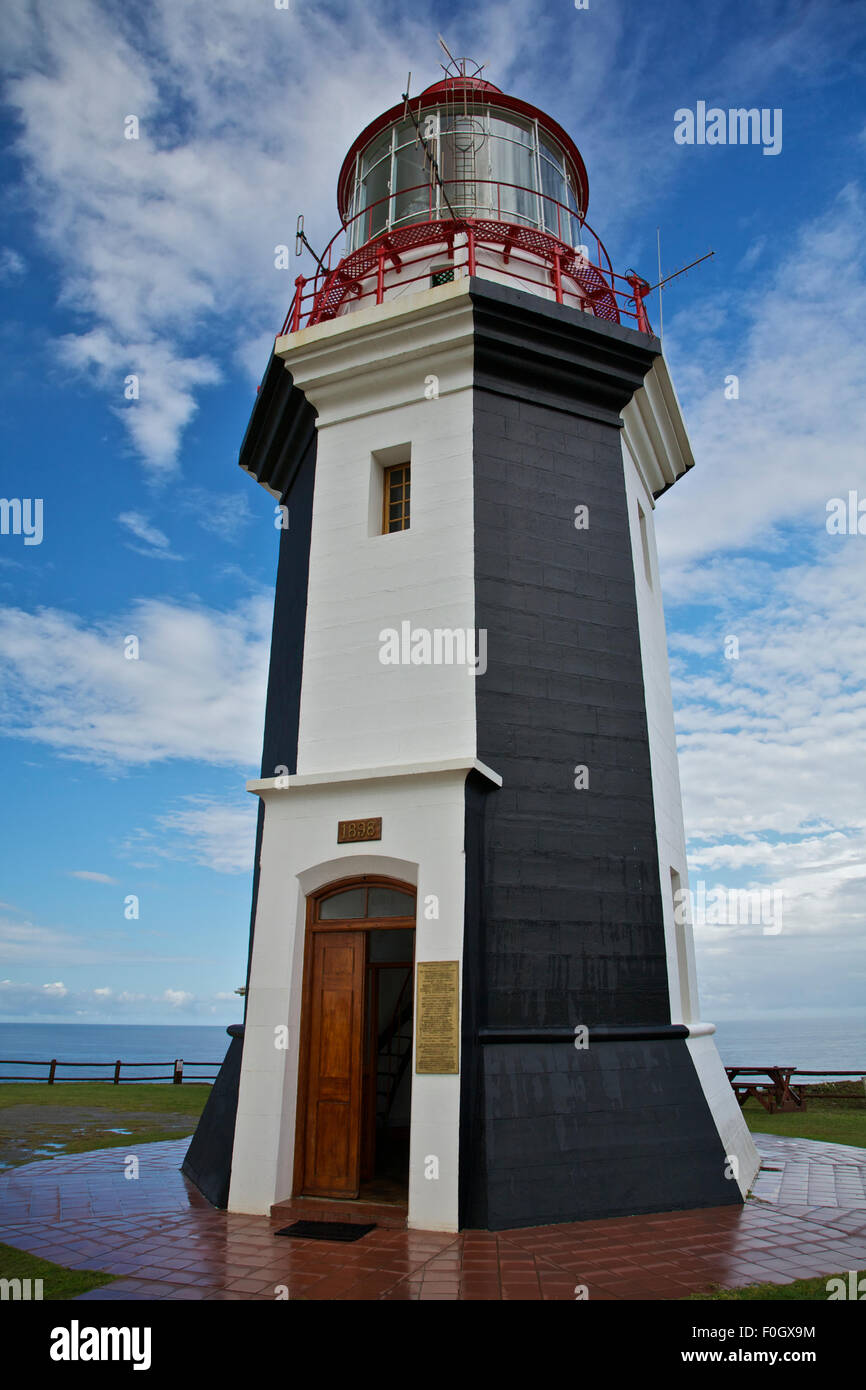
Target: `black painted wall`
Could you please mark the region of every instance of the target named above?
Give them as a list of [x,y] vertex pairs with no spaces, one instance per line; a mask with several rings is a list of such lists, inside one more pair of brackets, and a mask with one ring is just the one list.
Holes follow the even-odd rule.
[[187,1151],[181,1170],[214,1206],[225,1209],[228,1204],[232,1150],[234,1137],[243,1043],[243,1025],[231,1025],[227,1030],[231,1037],[230,1044]]
[[[467,928],[464,985],[463,1112],[474,1132],[461,1157],[462,1224],[493,1228],[740,1200],[736,1184],[724,1179],[722,1148],[679,1027],[671,1028],[645,699],[618,416],[659,352],[657,341],[517,291],[473,281],[475,328],[474,436],[476,627],[488,629],[488,670],[476,683],[478,757],[503,776],[503,787],[483,798],[467,787]],[[572,1044],[575,1025],[602,1025],[615,1031],[579,1052]],[[589,529],[575,529],[575,506],[589,506]],[[574,789],[575,766],[588,766],[589,788]],[[628,1036],[637,1025],[655,1036]]]

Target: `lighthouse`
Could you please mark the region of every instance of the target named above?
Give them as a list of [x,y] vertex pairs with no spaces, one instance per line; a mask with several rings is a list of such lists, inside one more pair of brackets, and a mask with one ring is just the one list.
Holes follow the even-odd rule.
[[416,97],[407,96],[363,129],[346,156],[338,180],[339,234],[296,285],[241,447],[240,466],[274,498],[280,541],[261,777],[247,785],[259,805],[246,1009],[184,1167],[209,1195],[234,1211],[375,1221],[429,1230],[500,1229],[742,1202],[759,1160],[715,1047],[713,1025],[699,1020],[682,809],[654,521],[656,504],[695,464],[676,394],[643,303],[649,286],[634,273],[617,273],[587,220],[588,174],[572,137],[543,110],[501,91],[464,60]]

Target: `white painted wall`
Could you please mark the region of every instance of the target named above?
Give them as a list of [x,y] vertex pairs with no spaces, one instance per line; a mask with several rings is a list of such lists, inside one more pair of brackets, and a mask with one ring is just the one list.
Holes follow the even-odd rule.
[[[301,773],[475,754],[475,679],[464,665],[382,665],[380,633],[409,621],[414,629],[474,629],[474,556],[471,311],[465,285],[454,284],[427,292],[421,312],[399,300],[388,322],[400,330],[398,339],[384,331],[366,337],[366,350],[347,359],[362,312],[327,327],[336,330],[313,354],[290,338],[284,355],[297,383],[318,410],[318,443],[297,769]],[[405,532],[371,535],[370,483],[373,454],[405,445],[411,456],[411,524]],[[440,342],[437,322],[456,300],[463,320]],[[331,384],[331,373],[341,382],[351,368],[352,399]],[[438,397],[425,396],[429,377],[435,377]]]
[[[456,960],[462,962],[464,890],[464,787],[467,767],[444,771],[416,769],[388,775],[311,785],[289,779],[289,789],[261,791],[266,809],[261,859],[261,873],[229,1203],[230,1210],[261,1213],[292,1194],[306,895],[325,884],[353,874],[382,873],[417,884],[416,961]],[[409,1226],[456,1231],[458,1191],[459,1075],[416,1076],[413,1055],[409,1208]],[[367,846],[337,845],[337,821],[382,815],[382,839]],[[275,1048],[275,1029],[294,1020],[287,1052]],[[439,1158],[439,1180],[424,1178],[425,1160],[429,1154]],[[439,918],[425,916],[425,898],[437,897]]]
[[[688,889],[688,870],[665,623],[654,526],[654,502],[624,441],[623,459],[635,579],[660,872],[672,1022],[688,1022],[699,1017],[693,938],[690,928],[680,929],[681,942],[678,950],[670,872],[672,868],[680,875],[682,889]],[[651,582],[647,578],[640,527],[639,508],[644,512]],[[685,956],[688,977],[682,981],[678,962]],[[684,1011],[682,1000],[684,993],[688,1002]]]
[[744,1198],[747,1194],[760,1168],[760,1156],[744,1119],[737,1099],[723,1066],[712,1033],[715,1028],[711,1024],[698,1026],[686,1042],[724,1148],[725,1156],[736,1158],[736,1174],[731,1180],[736,1181]]

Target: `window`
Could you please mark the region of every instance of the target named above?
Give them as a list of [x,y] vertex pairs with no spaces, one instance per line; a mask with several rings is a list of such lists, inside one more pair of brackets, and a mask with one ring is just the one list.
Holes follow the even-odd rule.
[[321,921],[335,921],[369,919],[415,918],[415,895],[413,891],[387,886],[383,884],[372,884],[342,890],[320,899],[317,904],[317,919]]
[[385,468],[384,473],[384,496],[383,533],[391,533],[408,529],[410,524],[410,463],[406,463]]
[[454,278],[454,268],[450,266],[445,267],[434,267],[432,271],[431,280],[431,287],[435,287],[447,283],[453,282]]

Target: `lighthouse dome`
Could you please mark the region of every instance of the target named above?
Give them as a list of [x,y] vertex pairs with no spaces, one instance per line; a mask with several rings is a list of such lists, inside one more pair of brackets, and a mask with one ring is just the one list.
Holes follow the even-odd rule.
[[336,190],[341,229],[320,260],[319,271],[310,282],[300,276],[284,332],[470,276],[499,281],[615,322],[644,314],[626,277],[615,276],[604,246],[586,222],[588,178],[579,150],[567,132],[542,109],[508,94],[476,72],[467,74],[465,59],[457,70],[386,110],[359,133],[343,161]]

